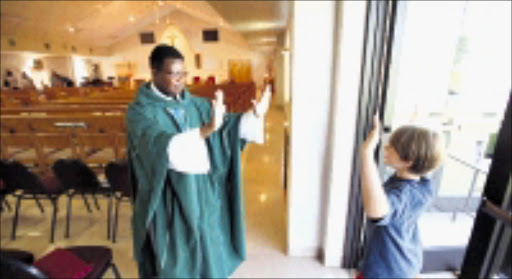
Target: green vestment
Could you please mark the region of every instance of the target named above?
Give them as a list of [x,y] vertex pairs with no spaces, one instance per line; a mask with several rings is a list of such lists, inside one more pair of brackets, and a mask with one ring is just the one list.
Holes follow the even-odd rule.
[[243,196],[241,187],[240,154],[245,141],[239,137],[240,114],[226,114],[223,125],[206,139],[210,162],[210,171],[206,174],[188,174],[169,169],[167,149],[170,140],[176,135],[187,130],[200,127],[209,122],[211,117],[209,100],[192,96],[185,89],[180,100],[167,100],[155,94],[147,83],[141,87],[134,102],[130,104],[127,115],[129,155],[137,181],[136,196],[134,202],[133,227],[134,255],[139,265],[139,275],[146,278],[155,273],[160,278],[224,278],[229,276],[245,258],[245,233]]

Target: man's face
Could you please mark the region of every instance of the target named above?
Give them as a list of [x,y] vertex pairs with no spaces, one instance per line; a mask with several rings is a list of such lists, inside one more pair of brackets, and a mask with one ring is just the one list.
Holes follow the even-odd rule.
[[185,86],[185,81],[187,73],[185,69],[184,61],[180,59],[165,59],[161,70],[157,70],[153,69],[153,80],[157,88],[165,94],[169,96],[175,96],[181,93]]

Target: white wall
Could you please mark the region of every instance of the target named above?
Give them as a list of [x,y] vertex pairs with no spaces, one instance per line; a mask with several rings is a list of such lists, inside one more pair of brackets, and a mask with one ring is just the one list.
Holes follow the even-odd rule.
[[323,246],[323,259],[326,266],[340,267],[345,236],[349,197],[351,182],[353,157],[355,150],[354,142],[357,118],[361,67],[364,45],[364,32],[366,12],[366,1],[345,1],[338,2],[337,13],[337,28],[334,75],[334,85],[330,142],[332,154],[330,164],[327,184],[329,188],[327,193],[326,216],[324,222],[325,232]]
[[10,53],[2,52],[0,56],[1,61],[0,66],[1,75],[3,79],[3,77],[7,69],[16,72],[22,71],[26,69],[26,64],[29,63],[29,57],[18,53]]
[[73,67],[72,63],[71,56],[47,56],[42,58],[44,65],[45,70],[48,70],[51,74],[51,71],[55,71],[57,74],[66,76],[67,77],[72,78],[73,76]]
[[[30,52],[23,52],[17,51],[15,52],[1,52],[1,66],[0,68],[2,79],[7,69],[11,70],[18,79],[19,81],[22,70],[25,72],[31,77],[38,87],[42,83],[50,86],[50,74],[53,69],[58,73],[70,77],[74,76],[70,56],[51,56],[47,54]],[[35,59],[41,59],[43,63],[43,69],[40,71],[35,71],[32,69]]]
[[273,105],[280,107],[283,107],[284,103],[284,99],[283,95],[284,89],[284,72],[285,68],[284,65],[285,61],[282,53],[283,47],[277,47],[275,55],[274,66],[275,70],[274,77],[274,87]]
[[[171,20],[170,24],[166,24],[162,23],[157,26],[153,25],[147,27],[139,31],[151,31],[155,32],[155,39],[157,42],[164,42],[169,43],[171,33],[176,39],[175,46],[183,53],[189,75],[188,82],[190,83],[193,76],[200,76],[204,80],[208,75],[212,75],[216,76],[217,82],[222,82],[228,79],[228,59],[250,59],[252,62],[252,70],[253,78],[257,85],[261,86],[265,72],[266,58],[263,54],[251,50],[243,38],[237,33],[224,28],[219,28],[219,43],[204,43],[202,40],[202,30],[206,28],[218,28],[206,22],[202,21],[183,12],[175,11],[168,16]],[[140,78],[149,79],[151,75],[148,63],[148,59],[151,51],[156,44],[141,45],[139,41],[138,33],[126,38],[109,48],[116,62],[133,62],[137,64],[137,72],[133,78]],[[195,52],[201,54],[202,64],[202,69],[196,69],[194,63],[194,56]]]
[[332,88],[333,42],[335,2],[297,1],[294,4],[292,44],[292,86],[291,113],[291,174],[288,194],[288,254],[292,256],[313,256],[318,254],[322,241],[322,208],[325,189],[323,182],[328,134],[329,114]]
[[[92,64],[98,64],[100,68],[100,78],[106,82],[110,76],[115,77],[117,74],[115,66],[116,61],[113,57],[109,56],[81,56],[75,55],[71,57],[73,68],[73,75],[72,77],[76,84],[80,84],[83,80],[83,77],[93,78],[92,69]],[[114,80],[114,85],[116,85],[117,80]]]
[[[55,41],[43,40],[26,37],[22,35],[17,35],[16,37],[10,36],[2,36],[0,38],[0,48],[2,52],[7,51],[27,52],[25,51],[35,52],[43,54],[57,55],[61,56],[68,55],[108,55],[108,49],[104,47],[93,47],[85,45],[78,45],[71,41]],[[8,42],[13,39],[16,43],[15,46],[11,46]],[[49,43],[51,47],[49,51],[45,47],[44,43]],[[75,46],[76,50],[74,53],[71,49],[71,46]],[[91,48],[93,52],[91,53]]]
[[[56,71],[58,74],[66,76],[76,81],[83,81],[81,77],[88,76],[88,71],[87,64],[94,63],[100,64],[102,77],[105,81],[108,76],[116,76],[113,57],[106,56],[89,56],[67,55],[56,55],[41,53],[19,51],[14,52],[1,52],[1,64],[0,71],[2,78],[7,69],[12,70],[17,77],[24,71],[35,80],[33,82],[43,82],[49,85],[50,81],[50,75],[52,70]],[[36,73],[32,70],[33,62],[37,58],[43,61],[44,69],[40,72]]]

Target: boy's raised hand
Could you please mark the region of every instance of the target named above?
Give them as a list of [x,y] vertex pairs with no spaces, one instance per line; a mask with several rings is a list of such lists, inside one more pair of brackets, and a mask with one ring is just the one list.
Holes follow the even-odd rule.
[[380,137],[380,125],[378,117],[378,112],[374,115],[373,120],[373,127],[369,134],[367,138],[364,142],[362,147],[363,151],[372,152],[374,151],[379,141]]

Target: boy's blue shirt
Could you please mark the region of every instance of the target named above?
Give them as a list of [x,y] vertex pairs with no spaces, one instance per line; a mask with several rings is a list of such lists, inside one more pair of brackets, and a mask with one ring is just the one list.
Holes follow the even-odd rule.
[[366,248],[361,270],[363,274],[364,278],[413,278],[418,276],[420,272],[422,264],[422,248],[418,226],[418,220],[421,214],[429,204],[433,197],[433,191],[429,179],[423,178],[418,180],[403,179],[393,176],[384,183],[384,187],[389,201],[390,211],[384,218],[375,222],[368,222],[368,241]]

